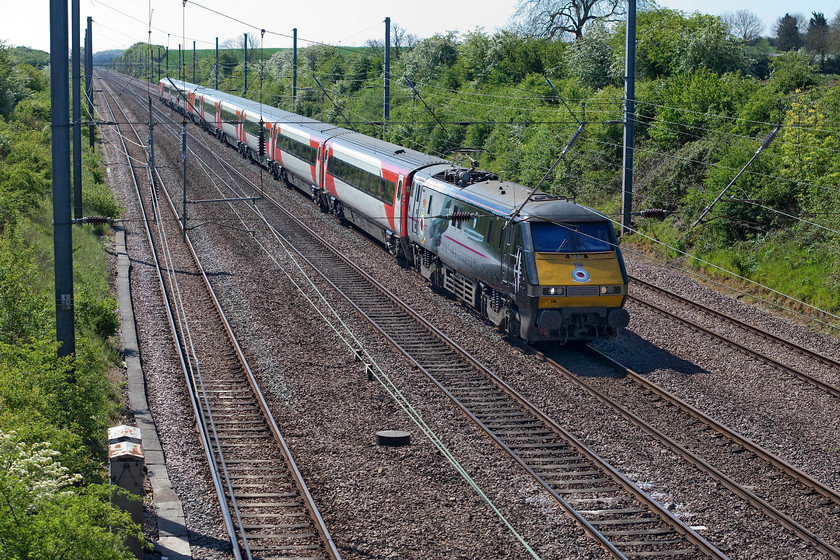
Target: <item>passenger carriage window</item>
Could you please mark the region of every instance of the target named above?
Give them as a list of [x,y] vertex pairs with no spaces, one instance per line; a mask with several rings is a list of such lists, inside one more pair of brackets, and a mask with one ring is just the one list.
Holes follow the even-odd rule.
[[206,116],[208,121],[214,119],[216,115],[216,107],[213,101],[205,99],[203,106],[204,112]]
[[234,112],[222,106],[221,115],[221,120],[226,123],[236,125],[238,120],[238,119]]
[[260,133],[260,127],[259,122],[254,121],[245,119],[244,123],[244,127],[246,132],[256,137],[258,137]]
[[327,171],[330,175],[358,189],[371,195],[389,205],[393,205],[395,197],[396,183],[381,177],[377,174],[369,172],[347,162],[332,156],[328,162]]
[[276,144],[282,151],[290,154],[314,166],[317,159],[318,149],[307,144],[281,134],[277,136]]

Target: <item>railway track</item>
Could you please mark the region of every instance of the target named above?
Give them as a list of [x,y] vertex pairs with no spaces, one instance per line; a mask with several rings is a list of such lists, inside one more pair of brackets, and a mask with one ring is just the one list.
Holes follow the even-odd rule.
[[[517,461],[538,483],[544,487],[583,529],[616,557],[725,558],[722,554],[625,477],[607,464],[472,357],[395,297],[360,268],[332,250],[331,246],[285,209],[283,204],[264,192],[264,201],[274,204],[271,226],[275,236],[295,251],[299,259],[316,271],[419,370],[426,375],[474,422],[502,449]],[[248,179],[234,170],[228,170],[237,176],[229,184],[248,185]],[[233,192],[230,196],[246,196],[245,192]],[[364,353],[359,351],[356,356],[365,361]]]
[[[698,311],[753,335],[760,337],[784,349],[788,350],[840,373],[840,361],[813,351],[791,342],[750,324],[668,291],[636,277],[631,277],[633,285],[640,285],[646,290],[676,302],[681,306]],[[840,397],[840,388],[817,377],[751,348],[747,343],[723,335],[694,321],[690,320],[634,295],[629,295],[629,299],[662,315],[679,322],[696,331],[701,332],[731,347],[747,354],[771,366],[835,397]]]
[[620,379],[611,378],[596,384],[591,377],[584,379],[559,363],[561,356],[547,352],[546,357],[561,375],[592,395],[674,452],[700,469],[747,503],[793,533],[815,550],[829,558],[840,558],[840,494],[817,481],[797,468],[720,423],[594,348],[587,349],[600,362],[619,371]]
[[[340,556],[262,395],[253,373],[226,319],[190,239],[176,225],[179,219],[170,193],[161,177],[156,177],[167,204],[144,205],[144,199],[155,198],[138,185],[149,184],[148,168],[142,140],[127,114],[116,115],[114,107],[123,112],[121,105],[109,103],[115,94],[107,80],[99,78],[113,122],[128,123],[119,125],[123,148],[132,171],[138,201],[143,211],[147,238],[153,254],[163,296],[199,431],[235,559],[264,559],[336,559]],[[134,137],[127,144],[125,137]]]
[[[524,400],[519,400],[512,389],[493,376],[429,325],[414,322],[410,308],[396,312],[382,300],[390,297],[370,292],[371,279],[361,272],[349,274],[343,270],[350,265],[339,255],[328,255],[323,244],[295,231],[293,216],[274,226],[302,257],[339,291],[393,344],[420,370],[432,380],[503,449],[509,453],[561,503],[587,532],[618,557],[641,557],[656,556],[681,557],[725,557],[690,530],[661,521],[672,516],[656,504],[646,506],[646,496],[636,494],[622,485],[629,482],[577,442]],[[730,490],[766,513],[817,550],[831,557],[838,557],[834,544],[818,536],[804,525],[814,518],[795,513],[787,515],[722,473],[715,473]],[[817,508],[829,519],[834,515],[836,500],[832,491],[807,478],[797,478],[793,468],[776,467],[791,479],[785,489],[805,495],[804,509]],[[733,435],[709,436],[715,440],[725,437],[741,450],[736,455],[746,457],[754,455],[764,461],[769,461],[758,449],[750,450]],[[682,446],[680,454],[694,461],[695,453]],[[646,389],[654,399],[664,399],[652,389]],[[647,425],[646,432],[657,432],[656,428]],[[703,432],[717,428],[701,428]]]

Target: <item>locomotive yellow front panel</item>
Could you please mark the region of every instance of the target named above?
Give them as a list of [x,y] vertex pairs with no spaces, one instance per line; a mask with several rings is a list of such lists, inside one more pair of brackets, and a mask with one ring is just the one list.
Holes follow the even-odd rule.
[[612,252],[598,253],[572,254],[536,253],[535,258],[539,284],[541,288],[539,308],[566,307],[570,306],[581,307],[620,307],[626,293],[626,288],[616,254]]

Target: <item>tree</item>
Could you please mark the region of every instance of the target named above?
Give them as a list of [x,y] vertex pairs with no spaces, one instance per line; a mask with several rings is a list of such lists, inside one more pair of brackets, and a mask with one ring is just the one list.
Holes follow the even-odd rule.
[[[237,49],[244,52],[245,40],[245,31],[241,34],[224,40],[220,44],[220,49]],[[258,34],[254,32],[248,33],[248,49],[251,50],[259,48],[261,40]]]
[[231,77],[230,76],[233,70],[239,63],[236,56],[228,50],[226,50],[219,53],[218,63],[220,72],[223,78]]
[[[397,23],[392,22],[390,29],[390,34],[391,54],[393,59],[398,60],[404,51],[409,49],[418,43],[419,39],[417,35],[408,33],[406,29]],[[369,50],[371,56],[382,55],[384,52],[384,39],[380,37],[368,39],[364,44]]]
[[593,89],[599,89],[609,84],[613,81],[610,71],[614,53],[609,41],[609,32],[604,25],[599,23],[593,26],[586,36],[574,42],[567,51],[569,73],[577,77],[582,84]]
[[419,41],[417,35],[408,33],[406,29],[394,22],[391,26],[391,54],[395,60],[399,59],[403,50],[409,49]]
[[576,39],[582,37],[584,29],[594,21],[611,22],[617,21],[623,17],[625,4],[624,0],[519,0],[519,4],[513,16],[515,20],[519,20],[519,27],[526,35],[538,37],[546,37],[554,39],[570,36]]
[[742,66],[742,59],[739,48],[727,34],[725,24],[720,20],[713,17],[696,15],[691,18],[696,25],[691,33],[686,33],[680,42],[678,50],[678,71],[692,73],[701,68],[707,68],[718,75],[737,70]]
[[91,560],[129,559],[133,557],[122,542],[129,535],[142,540],[141,528],[132,522],[129,515],[108,503],[112,490],[106,485],[91,485],[82,490],[72,487],[81,481],[81,475],[72,473],[55,459],[60,454],[45,442],[28,444],[18,438],[16,433],[0,431],[0,537],[0,555],[5,558],[85,558]]
[[491,48],[493,44],[492,39],[482,31],[484,30],[479,28],[466,34],[459,46],[458,60],[468,80],[473,80],[477,79],[483,81],[487,78],[494,65],[498,62],[497,57],[493,56],[495,51]]
[[740,41],[745,44],[758,40],[763,32],[764,26],[759,16],[754,13],[747,10],[739,10],[736,12],[723,14],[722,18],[728,27],[731,34]]
[[832,20],[829,30],[828,46],[829,52],[836,57],[840,57],[840,11],[838,11]]
[[787,93],[800,89],[808,88],[818,83],[817,76],[817,68],[813,65],[810,57],[805,52],[797,51],[790,51],[778,55],[770,61],[771,74],[770,79],[782,92]]
[[821,12],[812,12],[805,38],[805,45],[808,50],[819,56],[820,66],[824,64],[829,45],[829,41],[830,29],[825,15]]
[[[739,47],[728,33],[727,27],[719,17],[695,13],[688,16],[677,10],[660,8],[638,13],[637,21],[637,78],[650,79],[685,72],[691,72],[703,66],[718,75],[743,68],[743,63]],[[623,26],[619,26],[611,41],[618,62],[623,60],[625,47]]]
[[799,49],[802,45],[802,40],[800,30],[800,16],[787,13],[778,22],[776,28],[776,46],[779,51],[786,51]]
[[457,46],[455,32],[450,31],[445,35],[436,34],[417,43],[411,51],[405,55],[403,59],[407,76],[414,81],[428,82],[437,78],[444,69],[453,65],[457,58]]

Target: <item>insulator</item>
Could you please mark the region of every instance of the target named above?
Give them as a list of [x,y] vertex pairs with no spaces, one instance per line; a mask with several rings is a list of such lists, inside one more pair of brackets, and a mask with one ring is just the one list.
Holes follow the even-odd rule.
[[261,158],[265,157],[266,150],[265,141],[265,136],[263,130],[261,129],[258,139],[258,153]]
[[669,212],[663,209],[646,209],[639,212],[639,215],[642,217],[649,218],[664,219]]
[[466,221],[464,220],[472,219],[473,217],[472,213],[466,212],[454,212],[449,215],[445,218],[453,222]]
[[113,222],[112,218],[101,216],[92,216],[88,217],[84,217],[80,220],[76,220],[77,223],[102,224],[108,224]]

